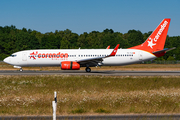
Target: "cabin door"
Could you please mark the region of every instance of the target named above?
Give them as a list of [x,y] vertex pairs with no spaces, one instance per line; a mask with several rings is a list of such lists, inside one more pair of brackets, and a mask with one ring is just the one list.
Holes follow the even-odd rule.
[[143,60],[143,54],[141,50],[139,53],[139,60]]
[[24,52],[22,54],[22,61],[27,61],[27,54],[28,53]]

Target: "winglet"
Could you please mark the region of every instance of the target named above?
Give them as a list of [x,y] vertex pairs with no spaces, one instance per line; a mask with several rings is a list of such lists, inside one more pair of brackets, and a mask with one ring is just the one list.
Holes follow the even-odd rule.
[[117,45],[109,56],[115,56],[117,52],[119,45],[118,43]]
[[110,49],[110,44],[109,46],[105,49]]

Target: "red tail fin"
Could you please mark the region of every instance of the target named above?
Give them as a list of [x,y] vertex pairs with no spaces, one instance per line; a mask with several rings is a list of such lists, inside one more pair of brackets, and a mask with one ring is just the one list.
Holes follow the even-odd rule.
[[153,52],[161,50],[165,49],[164,48],[165,43],[168,30],[170,22],[171,19],[167,18],[168,19],[164,19],[154,31],[143,44],[129,48],[130,49],[137,49],[144,50],[149,52]]

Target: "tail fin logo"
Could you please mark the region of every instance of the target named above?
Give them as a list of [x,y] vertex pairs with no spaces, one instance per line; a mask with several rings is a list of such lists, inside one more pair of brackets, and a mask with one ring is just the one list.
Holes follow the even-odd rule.
[[152,47],[150,48],[153,49],[153,46],[157,44],[155,43],[153,43],[153,39],[150,37],[149,39],[152,41],[148,41],[148,46]]
[[148,41],[148,46],[152,47],[150,48],[153,49],[153,46],[157,44],[152,42],[155,41],[153,42],[157,42],[161,35],[168,23],[167,21],[164,21],[163,25],[161,25],[161,27],[154,38],[152,39],[151,37],[148,39],[152,41]]

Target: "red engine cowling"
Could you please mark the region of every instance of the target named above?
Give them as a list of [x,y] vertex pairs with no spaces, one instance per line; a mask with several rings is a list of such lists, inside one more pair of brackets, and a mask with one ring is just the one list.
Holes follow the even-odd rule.
[[61,61],[61,69],[64,70],[79,70],[80,68],[80,64],[76,63],[78,62],[67,61],[63,61],[62,63]]

